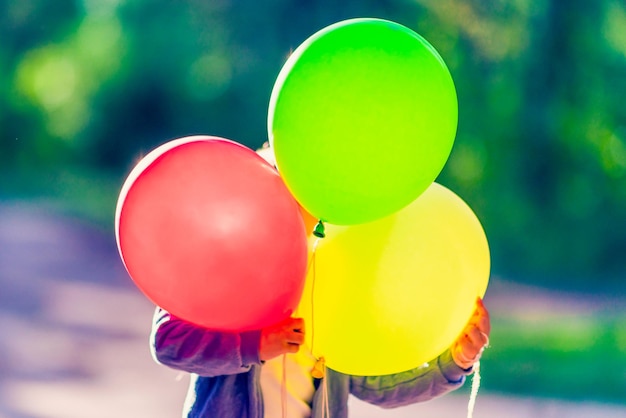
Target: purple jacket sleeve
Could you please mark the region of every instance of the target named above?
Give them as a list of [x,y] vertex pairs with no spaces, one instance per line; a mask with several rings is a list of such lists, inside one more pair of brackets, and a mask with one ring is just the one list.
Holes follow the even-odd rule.
[[150,340],[153,357],[158,362],[172,368],[204,376],[230,375],[249,371],[252,364],[260,364],[259,351],[260,331],[253,331],[237,333],[212,331],[177,318],[163,309],[157,308],[154,315]]
[[454,363],[449,349],[440,356],[429,363],[408,371],[394,374],[379,376],[350,376],[350,391],[354,396],[367,402],[385,408],[392,408],[429,400],[445,394],[462,386],[466,375],[470,374],[471,370],[463,370]]

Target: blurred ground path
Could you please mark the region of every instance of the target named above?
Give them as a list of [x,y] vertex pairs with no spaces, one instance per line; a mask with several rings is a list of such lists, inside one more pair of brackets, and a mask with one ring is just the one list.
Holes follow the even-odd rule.
[[[120,261],[112,234],[31,204],[0,201],[0,418],[164,418],[179,417],[188,378],[176,372],[155,364],[149,354],[147,342],[153,307],[130,281]],[[596,404],[500,397],[479,393],[474,418],[598,417],[626,417],[626,409]],[[467,396],[450,395],[430,402],[394,410],[382,410],[351,399],[351,418],[382,417],[466,417]],[[518,288],[513,293],[496,284],[489,301],[493,314],[502,309],[511,310],[520,305]],[[554,301],[534,295],[532,299],[536,309],[554,307]],[[571,304],[565,300],[562,309],[571,309]]]
[[185,384],[176,380],[178,374],[152,362],[148,348],[148,336],[153,306],[135,289],[118,257],[114,237],[72,219],[58,216],[43,208],[17,203],[0,205],[0,418],[13,418],[178,417]]

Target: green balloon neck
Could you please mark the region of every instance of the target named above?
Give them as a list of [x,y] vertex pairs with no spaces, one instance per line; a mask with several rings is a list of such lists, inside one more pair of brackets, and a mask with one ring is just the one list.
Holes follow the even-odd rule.
[[318,237],[319,238],[324,238],[325,236],[325,228],[323,222],[320,220],[316,225],[313,232],[314,236]]

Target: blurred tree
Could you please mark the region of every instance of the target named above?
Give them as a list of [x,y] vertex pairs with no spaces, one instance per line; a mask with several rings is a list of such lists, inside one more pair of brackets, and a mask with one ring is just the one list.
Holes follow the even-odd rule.
[[[616,60],[608,33],[624,9],[615,2],[571,2],[567,4],[519,0],[515,2],[420,2],[428,6],[426,20],[448,22],[460,32],[452,57],[460,53],[459,62],[452,60],[451,66],[459,91],[460,120],[459,133],[452,156],[441,178],[467,198],[483,220],[492,244],[495,271],[526,280],[531,278],[541,283],[598,287],[605,283],[619,283],[625,272],[618,250],[624,243],[618,213],[625,213],[623,193],[615,191],[625,189],[623,146],[623,112],[614,100],[623,88],[623,78],[616,77],[615,68],[624,68],[623,54]],[[606,144],[609,140],[615,148],[606,164]]]

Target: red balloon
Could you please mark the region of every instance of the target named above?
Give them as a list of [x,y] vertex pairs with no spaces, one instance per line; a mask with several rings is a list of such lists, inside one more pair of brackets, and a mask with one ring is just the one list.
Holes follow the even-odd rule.
[[142,292],[156,304],[183,319],[211,329],[239,331],[259,329],[288,317],[297,307],[303,290],[307,263],[307,235],[299,207],[275,169],[253,151],[233,141],[210,136],[194,136],[174,140],[159,147],[144,157],[130,173],[121,190],[116,210],[116,236],[120,255],[131,278]]

